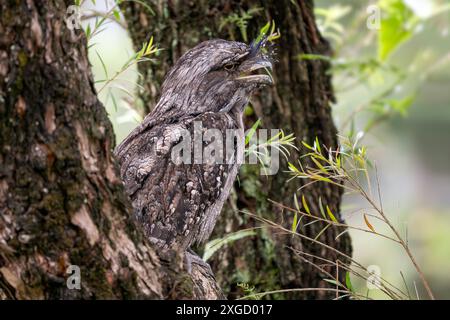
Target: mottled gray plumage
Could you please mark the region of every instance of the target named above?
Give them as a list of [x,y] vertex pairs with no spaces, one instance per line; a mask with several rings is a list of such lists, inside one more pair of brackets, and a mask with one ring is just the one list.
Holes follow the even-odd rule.
[[[142,223],[145,233],[152,242],[163,248],[179,248],[186,250],[193,244],[202,242],[209,237],[224,203],[229,194],[238,171],[238,165],[235,161],[229,164],[175,164],[171,158],[171,149],[181,141],[180,130],[186,129],[193,133],[193,121],[201,121],[204,129],[216,128],[225,136],[226,129],[243,129],[242,114],[252,92],[263,85],[271,83],[271,78],[266,75],[251,75],[252,72],[263,67],[272,67],[270,62],[260,49],[261,43],[250,46],[243,43],[220,40],[212,40],[201,43],[183,55],[167,75],[161,89],[161,97],[154,109],[134,131],[116,148],[115,152],[120,164],[120,173],[127,192],[132,201],[137,219]],[[234,158],[243,147],[243,136],[235,146]]]

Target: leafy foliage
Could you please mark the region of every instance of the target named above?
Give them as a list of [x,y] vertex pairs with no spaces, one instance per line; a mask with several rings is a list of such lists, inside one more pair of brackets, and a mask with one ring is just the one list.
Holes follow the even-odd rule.
[[378,39],[378,57],[380,61],[386,60],[393,51],[410,38],[413,34],[414,29],[419,21],[418,17],[414,15],[413,11],[407,7],[403,0],[380,0],[378,4],[383,11]]
[[239,13],[233,13],[226,17],[222,19],[218,29],[221,30],[226,26],[229,27],[230,34],[233,40],[235,39],[234,34],[232,27],[234,26],[238,28],[241,34],[242,38],[246,42],[248,42],[248,38],[247,29],[248,23],[253,17],[261,12],[262,8],[258,7],[254,7],[249,9],[250,10],[245,11],[241,9]]

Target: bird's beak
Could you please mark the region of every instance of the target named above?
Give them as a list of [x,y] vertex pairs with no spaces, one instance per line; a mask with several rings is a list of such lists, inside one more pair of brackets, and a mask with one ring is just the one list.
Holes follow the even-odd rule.
[[[240,81],[244,81],[248,83],[265,84],[269,85],[273,83],[273,79],[270,72],[272,68],[272,63],[265,57],[258,56],[248,60],[242,63],[239,69],[240,75],[235,79]],[[259,73],[262,69],[266,73]]]

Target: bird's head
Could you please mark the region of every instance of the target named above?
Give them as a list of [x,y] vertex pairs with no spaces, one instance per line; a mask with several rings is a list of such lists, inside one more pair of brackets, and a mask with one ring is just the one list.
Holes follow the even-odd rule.
[[216,112],[233,110],[241,112],[247,103],[252,92],[265,85],[272,84],[272,76],[265,71],[272,68],[271,55],[263,52],[262,48],[267,40],[263,39],[250,45],[238,42],[221,40],[212,40],[203,42],[185,53],[168,73],[162,87],[160,102],[167,107],[168,100],[172,104],[171,108],[182,109],[184,114],[197,114],[205,112]]

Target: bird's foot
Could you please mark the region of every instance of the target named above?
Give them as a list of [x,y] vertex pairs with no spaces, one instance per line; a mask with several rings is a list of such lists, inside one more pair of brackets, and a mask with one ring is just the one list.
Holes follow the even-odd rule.
[[188,248],[185,253],[185,266],[188,273],[191,274],[192,272],[193,264],[197,264],[198,265],[204,269],[206,268],[212,274],[211,268],[210,267],[208,263],[207,263],[190,248]]

